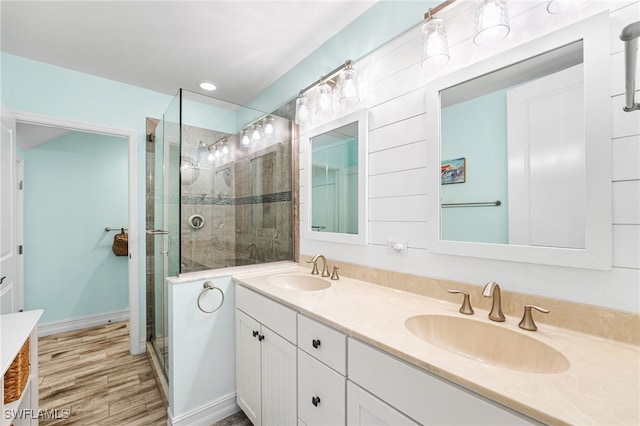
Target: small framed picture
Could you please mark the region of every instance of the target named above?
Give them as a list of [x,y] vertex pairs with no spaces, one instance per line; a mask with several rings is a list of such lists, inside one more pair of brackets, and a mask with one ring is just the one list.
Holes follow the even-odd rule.
[[464,183],[466,176],[466,160],[463,156],[462,158],[458,158],[449,160],[443,160],[441,163],[441,185],[451,184]]

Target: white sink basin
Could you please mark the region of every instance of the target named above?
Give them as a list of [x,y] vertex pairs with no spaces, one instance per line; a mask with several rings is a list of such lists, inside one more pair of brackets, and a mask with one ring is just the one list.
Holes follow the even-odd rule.
[[270,284],[283,288],[291,290],[304,291],[315,291],[327,289],[331,286],[330,282],[325,279],[316,276],[304,274],[280,274],[282,275],[269,276],[267,279]]
[[567,370],[570,365],[565,356],[547,344],[519,332],[507,329],[507,325],[501,326],[466,318],[441,315],[422,315],[412,317],[406,320],[405,325],[408,330],[421,339],[431,344],[452,352],[457,353],[482,362],[518,371],[543,374],[556,374]]

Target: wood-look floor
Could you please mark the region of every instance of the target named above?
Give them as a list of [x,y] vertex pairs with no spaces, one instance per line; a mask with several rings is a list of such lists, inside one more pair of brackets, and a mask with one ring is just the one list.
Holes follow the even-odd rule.
[[40,419],[40,425],[167,425],[167,415],[148,360],[145,354],[134,356],[129,355],[129,322],[121,322],[108,325],[48,336],[39,338],[39,385],[41,410],[70,410],[69,419]]

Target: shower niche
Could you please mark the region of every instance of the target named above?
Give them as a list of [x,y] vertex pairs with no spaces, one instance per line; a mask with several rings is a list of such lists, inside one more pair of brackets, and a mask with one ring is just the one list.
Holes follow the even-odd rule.
[[293,125],[291,120],[275,113],[267,113],[181,89],[172,101],[160,121],[148,119],[147,168],[147,336],[162,367],[166,370],[167,291],[165,278],[191,272],[294,259],[293,178],[292,167]]

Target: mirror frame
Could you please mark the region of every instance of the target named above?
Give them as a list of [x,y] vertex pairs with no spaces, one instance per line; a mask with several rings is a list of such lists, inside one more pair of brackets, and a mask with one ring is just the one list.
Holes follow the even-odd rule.
[[[301,237],[306,239],[363,245],[367,245],[367,222],[368,218],[367,211],[368,187],[367,183],[368,169],[367,163],[368,143],[368,110],[362,110],[344,116],[312,128],[305,129],[300,133],[301,163],[304,168],[300,181],[301,200],[305,205],[301,207],[301,221],[300,225]],[[320,135],[357,121],[358,133],[358,233],[353,234],[330,232],[314,232],[311,228],[311,206],[312,200],[311,181],[312,177],[311,170],[311,142],[313,137]]]
[[[429,250],[436,253],[521,262],[602,270],[610,270],[612,266],[612,234],[611,93],[609,14],[604,12],[500,53],[479,62],[471,64],[428,83],[426,89],[426,98],[429,168],[428,193],[433,195],[429,208]],[[450,87],[579,40],[583,40],[584,58],[586,185],[585,240],[585,249],[579,249],[452,241],[441,240],[441,195],[440,172],[441,151],[440,142],[440,91]]]

